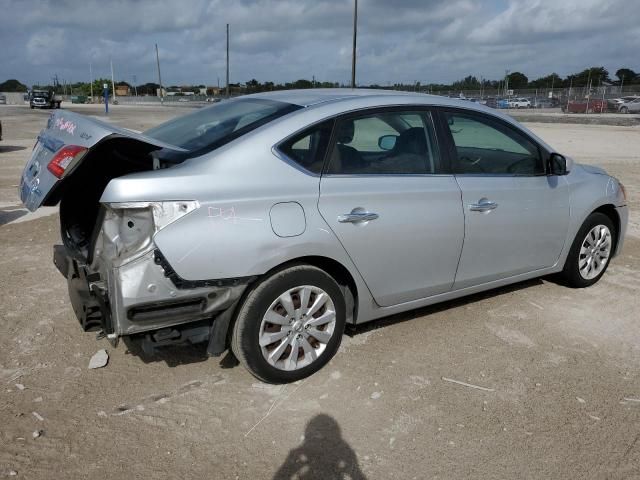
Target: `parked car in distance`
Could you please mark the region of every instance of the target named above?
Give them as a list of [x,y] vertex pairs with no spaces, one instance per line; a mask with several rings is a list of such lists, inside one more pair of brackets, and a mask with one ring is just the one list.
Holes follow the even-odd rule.
[[72,112],[54,111],[40,136],[20,181],[21,199],[30,211],[59,203],[62,245],[54,246],[54,263],[67,280],[72,306],[84,329],[101,329],[113,344],[126,335],[147,349],[206,341],[210,355],[221,355],[228,347],[251,373],[264,381],[278,383],[300,380],[323,367],[339,349],[344,327],[556,272],[572,287],[587,287],[598,281],[622,246],[629,217],[623,185],[600,168],[575,164],[507,115],[471,102],[421,94],[360,89],[316,89],[261,93],[232,99],[189,113],[140,134]]
[[630,102],[636,99],[640,98],[640,96],[636,95],[629,95],[631,96],[619,97],[620,98],[607,99],[607,107],[609,111],[618,112],[621,105],[624,103]]
[[2,139],[2,123],[0,120],[0,142]]
[[606,100],[598,99],[578,99],[576,100],[571,100],[567,103],[561,106],[563,112],[568,113],[603,113],[607,111],[607,104]]
[[496,107],[499,109],[508,109],[509,107],[509,100],[507,99],[497,99],[496,102]]
[[7,102],[6,95],[2,94],[0,94],[0,104],[7,104]]
[[497,108],[497,99],[494,97],[487,97],[485,100],[485,105],[488,107],[493,108]]
[[522,108],[531,108],[531,102],[529,99],[525,98],[513,98],[508,101],[508,107],[517,109]]
[[536,98],[538,99],[534,99],[531,103],[531,108],[552,108],[557,107],[557,102],[555,102],[551,99],[545,98]]
[[640,112],[640,98],[637,98],[626,101],[619,106],[619,113],[636,113]]

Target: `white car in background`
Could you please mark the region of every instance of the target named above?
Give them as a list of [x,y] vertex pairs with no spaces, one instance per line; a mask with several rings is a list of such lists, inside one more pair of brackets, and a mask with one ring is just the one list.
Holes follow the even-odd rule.
[[640,97],[637,97],[623,103],[618,107],[620,113],[636,113],[640,112]]
[[509,108],[531,108],[531,102],[529,99],[525,98],[515,98],[508,101]]

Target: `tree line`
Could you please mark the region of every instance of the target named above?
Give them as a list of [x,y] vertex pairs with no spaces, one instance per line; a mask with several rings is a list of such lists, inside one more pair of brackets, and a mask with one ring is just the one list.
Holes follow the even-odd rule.
[[[640,74],[629,68],[619,68],[612,77],[607,69],[601,66],[587,68],[582,71],[562,77],[555,72],[545,76],[531,80],[523,73],[517,71],[510,73],[503,78],[495,80],[488,80],[471,75],[450,84],[422,84],[418,82],[411,84],[398,83],[384,86],[376,84],[358,86],[362,88],[389,88],[437,93],[447,91],[494,89],[500,89],[508,85],[508,89],[540,89],[597,86],[602,85],[640,85]],[[233,94],[245,94],[276,90],[318,88],[333,88],[348,86],[337,82],[320,81],[301,79],[292,82],[278,83],[268,81],[261,82],[254,78],[244,83],[230,84]],[[33,85],[31,89],[53,89],[57,94],[66,93],[72,95],[90,95],[93,87],[93,96],[101,96],[104,83],[109,86],[109,94],[112,95],[110,79],[99,78],[91,82],[79,82],[62,85]],[[160,87],[157,83],[149,82],[134,86],[123,80],[115,85],[130,87],[130,94],[147,95],[155,96]],[[219,89],[202,85],[188,86],[164,86],[165,90],[179,93],[192,92],[198,95],[202,89],[206,89],[208,95],[214,95]],[[14,78],[0,83],[0,92],[27,92],[29,88]]]

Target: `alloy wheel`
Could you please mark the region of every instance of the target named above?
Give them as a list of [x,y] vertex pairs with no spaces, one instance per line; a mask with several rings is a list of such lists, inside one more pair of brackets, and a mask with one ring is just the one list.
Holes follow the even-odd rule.
[[277,369],[289,371],[299,369],[311,364],[324,352],[335,331],[336,323],[336,313],[333,301],[329,295],[319,287],[306,285],[289,289],[272,302],[262,319],[259,334],[259,342],[263,356],[268,363]]
[[587,234],[582,244],[578,258],[578,264],[580,275],[586,280],[590,280],[598,276],[605,268],[611,253],[612,241],[611,233],[608,227],[600,224],[592,228]]

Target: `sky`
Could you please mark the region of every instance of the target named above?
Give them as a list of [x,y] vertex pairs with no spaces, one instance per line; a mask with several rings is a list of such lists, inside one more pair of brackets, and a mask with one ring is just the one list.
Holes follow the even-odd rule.
[[[49,83],[54,75],[68,82],[89,81],[91,67],[94,77],[110,77],[109,61],[113,60],[116,81],[143,83],[157,80],[154,43],[158,43],[163,85],[225,84],[225,24],[230,23],[230,81],[243,83],[252,79],[281,83],[301,78],[350,83],[353,16],[353,0],[0,0],[0,82],[13,77],[26,84]],[[555,72],[563,76],[593,66],[605,66],[613,75],[620,66],[640,71],[640,0],[359,0],[357,66],[357,84],[391,85],[395,83],[449,83],[469,75],[492,80],[504,76],[505,70],[520,71],[532,79]]]

